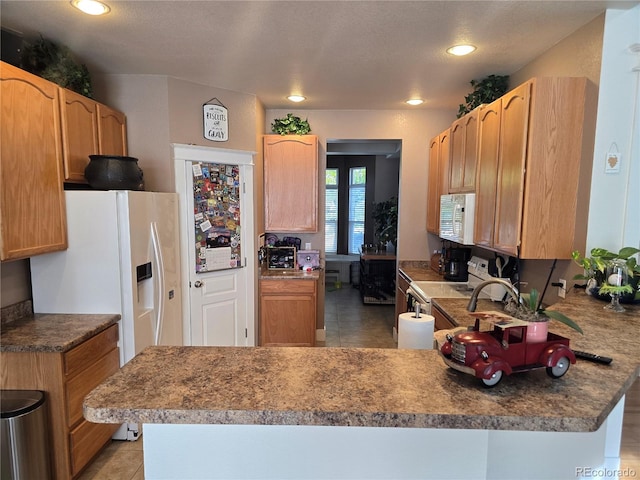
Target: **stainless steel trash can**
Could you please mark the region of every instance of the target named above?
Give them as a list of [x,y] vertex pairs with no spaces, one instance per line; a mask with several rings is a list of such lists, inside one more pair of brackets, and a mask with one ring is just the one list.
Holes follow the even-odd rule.
[[44,392],[35,390],[0,390],[1,428],[0,440],[1,460],[1,480],[51,479],[50,456],[48,445],[47,418]]

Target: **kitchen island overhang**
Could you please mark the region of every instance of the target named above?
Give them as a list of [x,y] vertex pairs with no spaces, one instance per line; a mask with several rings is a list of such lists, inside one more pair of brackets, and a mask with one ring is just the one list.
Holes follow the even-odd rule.
[[627,315],[607,318],[598,310],[584,310],[594,300],[582,295],[563,304],[567,313],[576,310],[594,313],[581,316],[584,337],[554,325],[553,329],[571,337],[577,348],[614,357],[614,362],[608,366],[579,361],[563,378],[553,380],[540,370],[507,377],[500,385],[488,390],[479,386],[475,378],[447,368],[436,351],[332,348],[149,347],[85,398],[84,409],[87,420],[104,423],[135,422],[143,423],[146,478],[380,478],[513,478],[516,471],[518,478],[580,478],[579,472],[602,467],[612,472],[618,467],[624,395],[640,373],[638,340],[623,333],[640,328],[637,306]]

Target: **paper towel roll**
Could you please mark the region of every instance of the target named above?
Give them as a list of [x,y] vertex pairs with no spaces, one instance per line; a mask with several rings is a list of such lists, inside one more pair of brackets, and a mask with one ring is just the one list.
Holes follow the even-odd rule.
[[398,318],[398,349],[432,349],[434,337],[434,317],[430,315],[421,314],[420,318],[415,318],[415,312],[408,312],[401,314]]

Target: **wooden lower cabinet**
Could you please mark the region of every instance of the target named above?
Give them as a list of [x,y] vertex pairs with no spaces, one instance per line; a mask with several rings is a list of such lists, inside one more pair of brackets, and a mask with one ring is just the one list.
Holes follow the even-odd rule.
[[456,326],[439,308],[432,305],[431,315],[434,317],[434,330],[441,330],[452,329],[456,327]]
[[0,352],[1,389],[41,390],[46,392],[46,401],[48,418],[49,442],[54,478],[61,480],[75,478],[107,443],[119,425],[89,423],[85,420],[82,413],[82,403],[85,396],[109,376],[119,370],[118,325],[113,325],[66,352]]
[[260,346],[315,346],[318,279],[260,279]]

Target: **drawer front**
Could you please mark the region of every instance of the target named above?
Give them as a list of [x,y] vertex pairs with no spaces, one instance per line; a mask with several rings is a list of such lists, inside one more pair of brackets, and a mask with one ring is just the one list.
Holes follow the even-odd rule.
[[316,280],[262,280],[260,283],[260,288],[261,294],[285,294],[289,295],[304,294],[316,294]]
[[119,368],[119,348],[115,348],[100,358],[71,379],[67,381],[67,416],[69,428],[73,426],[83,418],[82,405],[85,396],[112,374],[116,372]]
[[70,449],[72,474],[75,476],[110,440],[114,432],[119,428],[120,424],[97,424],[84,421],[70,433]]
[[89,339],[71,350],[64,355],[65,374],[69,377],[84,369],[96,359],[103,356],[117,345],[118,339],[118,325],[114,324],[102,332]]

